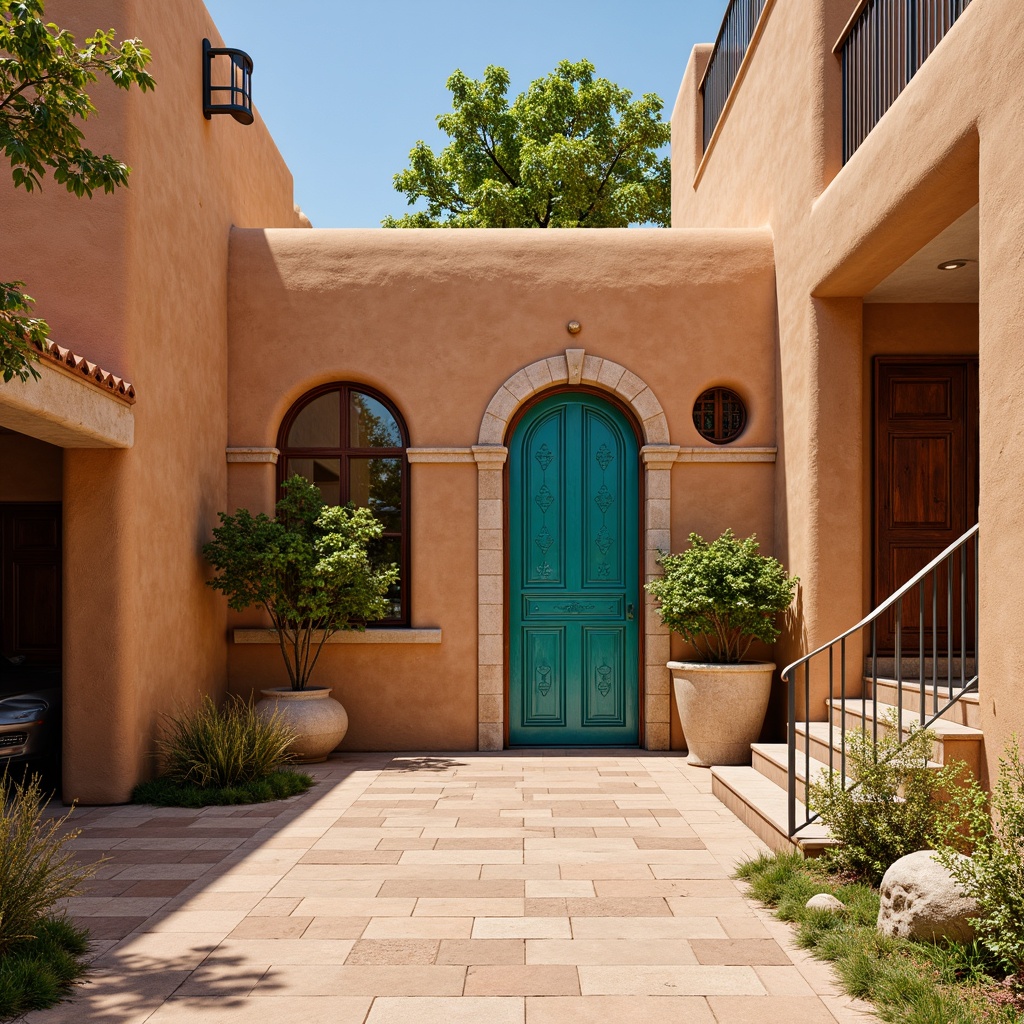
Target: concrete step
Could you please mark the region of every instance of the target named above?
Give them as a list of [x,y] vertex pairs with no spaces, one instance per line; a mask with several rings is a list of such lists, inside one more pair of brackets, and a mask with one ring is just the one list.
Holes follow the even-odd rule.
[[[711,768],[713,794],[773,850],[785,853],[795,846],[808,856],[814,856],[835,843],[827,829],[818,823],[811,823],[792,840],[788,834],[788,799],[787,792],[752,766],[717,766]],[[797,821],[802,820],[806,813],[805,805],[797,803]]]
[[[964,762],[975,775],[979,775],[983,732],[979,729],[940,719],[929,727],[935,736],[932,760],[944,765],[957,761]],[[877,713],[879,735],[883,735],[887,728],[887,718],[898,711],[895,706],[861,699],[848,699],[844,701],[828,700],[832,722],[836,729],[845,727],[848,732],[866,728],[870,733]],[[900,731],[905,735],[919,723],[919,714],[903,708]],[[816,752],[813,739],[810,753],[820,760],[827,760],[827,753]],[[810,723],[814,725],[824,725],[826,735],[829,723]],[[817,735],[822,735],[819,728]]]
[[[903,679],[901,684],[890,678],[879,678],[873,685],[880,702],[895,706],[899,693],[902,689],[902,707],[919,714],[921,703],[921,688],[919,679]],[[962,693],[958,690],[959,682],[958,676],[954,683],[953,697],[958,697],[957,702],[942,715],[942,719],[973,728],[980,729],[980,700],[977,691]],[[936,689],[940,707],[950,700],[949,687],[945,678],[940,678],[936,688],[928,678],[925,682],[925,713],[931,715],[935,706]],[[871,696],[873,683],[868,677],[865,681],[865,692]]]

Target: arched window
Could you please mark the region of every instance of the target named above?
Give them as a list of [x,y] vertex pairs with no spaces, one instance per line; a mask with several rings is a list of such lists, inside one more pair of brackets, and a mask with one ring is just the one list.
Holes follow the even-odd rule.
[[326,503],[370,507],[384,527],[384,536],[370,549],[374,559],[400,566],[400,578],[391,595],[391,614],[381,625],[407,625],[409,621],[409,581],[407,432],[398,412],[385,396],[362,384],[333,383],[313,389],[296,402],[284,418],[279,435],[278,483],[297,473],[316,483]]

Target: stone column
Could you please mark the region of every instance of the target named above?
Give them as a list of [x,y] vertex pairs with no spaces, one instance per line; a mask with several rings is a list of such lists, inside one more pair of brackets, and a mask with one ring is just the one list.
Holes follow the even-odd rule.
[[[644,593],[644,697],[645,747],[650,750],[668,750],[670,745],[670,677],[666,665],[670,658],[670,632],[662,623],[653,598]],[[660,574],[658,563],[659,553],[671,549],[671,472],[680,450],[677,445],[659,444],[645,446],[640,450],[645,469],[644,532],[644,581],[648,582]]]
[[504,746],[504,624],[503,527],[504,522],[503,469],[509,451],[503,445],[475,445],[472,449],[478,472],[478,750],[501,750]]

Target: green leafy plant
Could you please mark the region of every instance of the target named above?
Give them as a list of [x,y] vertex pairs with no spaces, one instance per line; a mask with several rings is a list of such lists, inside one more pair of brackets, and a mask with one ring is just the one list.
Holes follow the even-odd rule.
[[730,529],[710,543],[695,533],[689,534],[690,548],[679,554],[661,554],[664,576],[647,584],[646,588],[657,600],[662,621],[695,648],[702,659],[714,663],[734,663],[742,661],[754,640],[772,644],[779,635],[774,618],[789,606],[798,577],[788,577],[783,567],[776,559],[760,554],[756,536],[738,540]]
[[260,780],[279,770],[289,760],[288,747],[294,737],[277,713],[263,717],[250,702],[231,696],[222,708],[218,708],[210,696],[204,696],[194,709],[168,718],[168,731],[158,742],[158,750],[164,762],[163,774],[168,780],[183,786],[225,788]]
[[313,778],[307,774],[291,770],[280,770],[248,782],[241,782],[226,786],[200,786],[176,782],[164,777],[141,783],[135,787],[132,795],[133,803],[194,808],[260,803],[284,799],[303,793],[313,785]]
[[79,864],[70,846],[79,833],[66,827],[71,811],[62,816],[43,817],[49,801],[43,794],[39,777],[31,773],[24,781],[14,779],[5,771],[0,778],[0,957],[5,956],[15,945],[37,937],[41,924],[51,915],[58,900],[79,894],[84,882],[94,874],[95,866]]
[[230,608],[240,611],[256,605],[265,608],[274,623],[292,689],[305,690],[326,640],[340,629],[365,629],[365,622],[384,617],[390,609],[386,595],[399,576],[397,566],[373,566],[368,553],[370,543],[382,536],[382,526],[369,509],[325,505],[316,486],[297,474],[285,482],[274,518],[239,509],[234,516],[220,514],[221,526],[213,531],[214,540],[202,549],[219,574],[207,584],[227,595]]
[[889,866],[904,855],[930,847],[939,817],[950,812],[936,794],[955,791],[966,771],[960,762],[937,768],[928,766],[935,737],[931,730],[913,727],[902,744],[895,710],[884,720],[885,728],[879,732],[877,747],[870,732],[854,730],[847,733],[847,772],[854,781],[844,786],[840,773],[824,771],[809,787],[809,804],[841,845],[825,851],[825,860],[837,869],[851,871],[877,885]]
[[[126,184],[131,169],[111,154],[98,154],[83,145],[84,136],[79,124],[96,111],[87,90],[100,76],[127,90],[134,85],[143,91],[154,88],[154,80],[146,69],[152,55],[136,38],[116,44],[114,30],[98,30],[79,47],[71,33],[43,20],[45,0],[0,0],[0,150],[11,166],[14,186],[31,192],[41,187],[42,180],[49,170],[55,181],[77,196],[91,196],[97,188],[109,193]],[[48,337],[47,323],[30,315],[33,299],[23,293],[21,281],[0,282],[0,372],[7,383],[16,376],[22,381],[39,376],[32,363]]]
[[410,205],[425,199],[427,209],[382,221],[384,227],[622,227],[644,223],[668,227],[670,219],[670,161],[657,151],[670,141],[670,126],[661,120],[662,100],[652,93],[633,101],[631,92],[595,75],[592,62],[562,60],[551,74],[535,81],[509,105],[509,71],[490,65],[479,82],[456,70],[446,82],[453,99],[453,111],[437,118],[438,125],[452,140],[439,155],[421,140],[410,152],[410,167],[393,178],[396,190],[405,194]]
[[[952,813],[937,822],[937,857],[945,865],[968,894],[977,900],[981,911],[976,923],[980,939],[1020,981],[1024,981],[1024,763],[1017,737],[1012,737],[999,761],[999,774],[989,797],[975,780],[951,793],[950,806]],[[966,860],[956,853],[970,854]]]
[[45,917],[36,924],[34,937],[14,943],[0,958],[0,1020],[13,1019],[33,1010],[43,1009],[53,1005],[66,996],[72,984],[86,972],[89,933],[65,918]]

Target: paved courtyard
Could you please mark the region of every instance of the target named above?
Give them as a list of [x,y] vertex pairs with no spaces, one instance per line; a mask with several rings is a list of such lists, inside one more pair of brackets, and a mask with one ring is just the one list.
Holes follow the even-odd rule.
[[766,848],[710,793],[710,775],[675,756],[629,752],[344,756],[312,768],[318,784],[304,797],[274,804],[200,811],[130,807],[80,809],[73,818],[83,830],[77,848],[106,859],[86,894],[69,902],[69,911],[93,930],[97,968],[72,1002],[27,1018],[40,1024],[87,1020],[160,1024],[564,1024],[744,1024],[848,1024],[874,1021],[864,1007],[840,995],[827,968],[793,946],[788,928],[749,901],[730,876],[737,861]]

